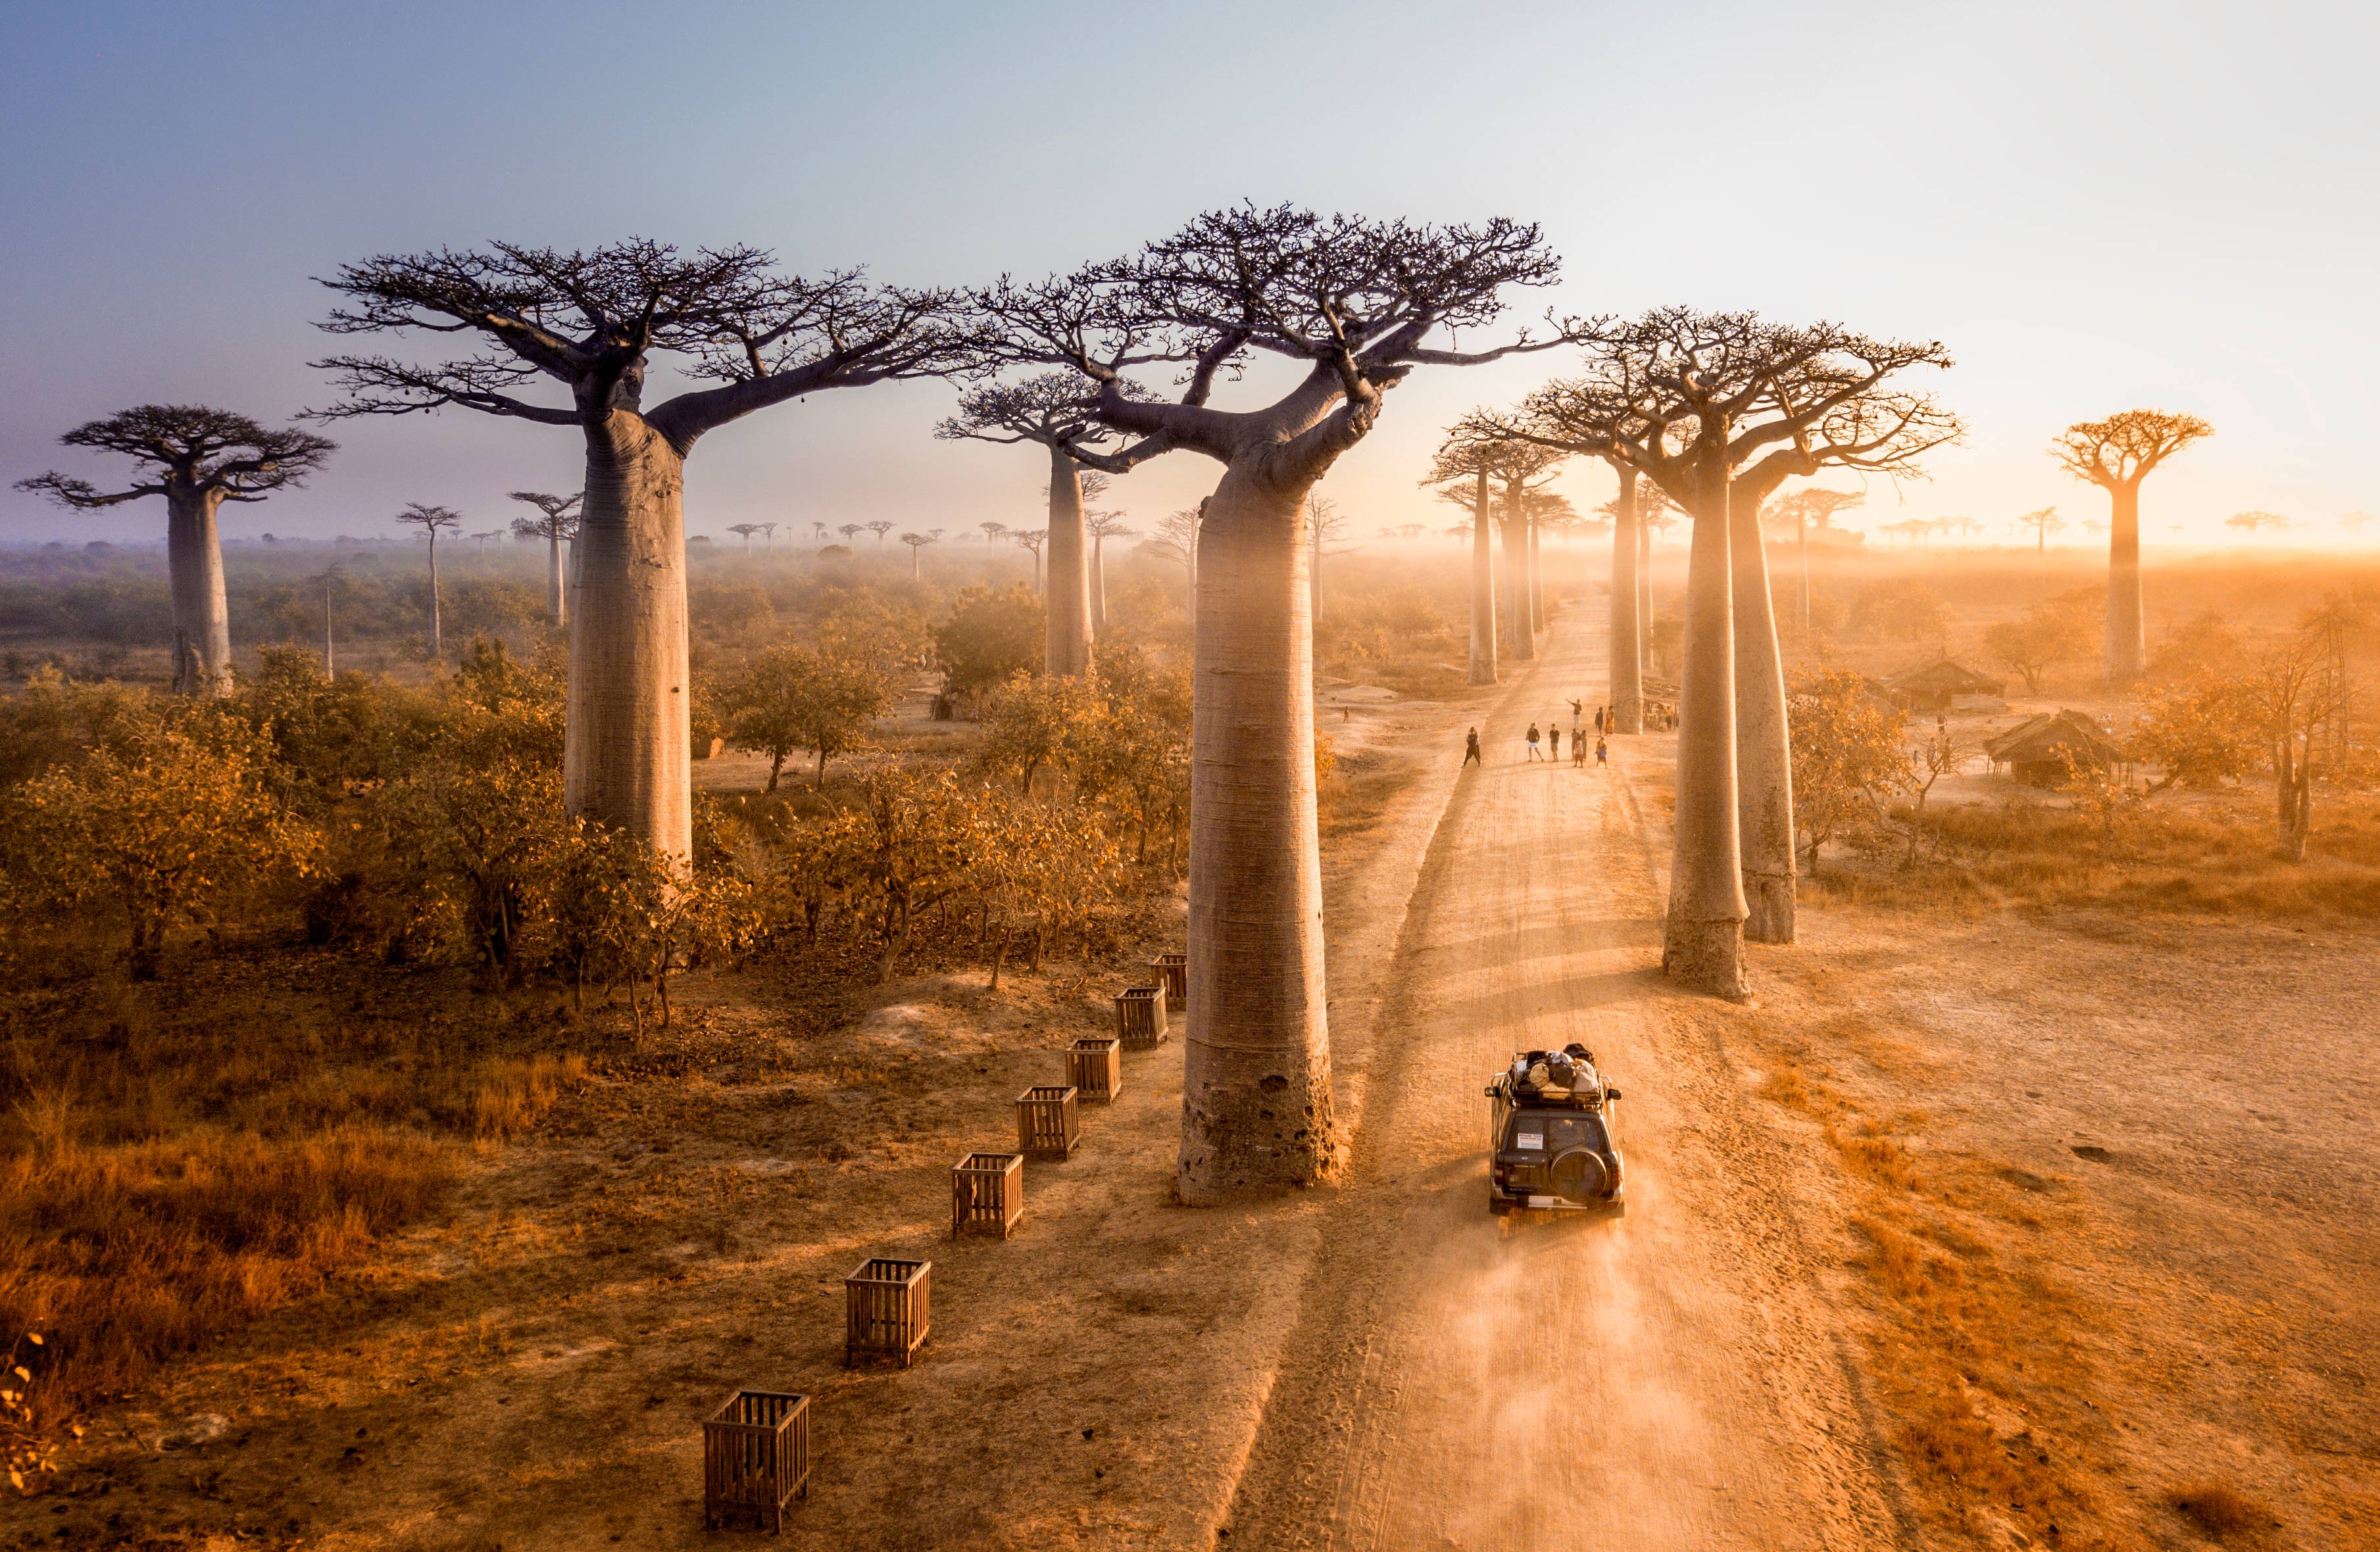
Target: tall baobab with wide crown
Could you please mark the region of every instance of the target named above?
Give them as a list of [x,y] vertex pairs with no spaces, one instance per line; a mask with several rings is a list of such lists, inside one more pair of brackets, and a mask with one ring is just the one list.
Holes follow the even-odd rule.
[[513,528],[517,535],[544,539],[548,551],[547,585],[547,611],[549,626],[563,628],[568,621],[567,590],[563,545],[568,541],[575,557],[581,494],[576,493],[565,496],[516,490],[509,498],[531,505],[540,514],[538,517],[516,519]]
[[1010,530],[1006,537],[1010,541],[1028,551],[1033,558],[1033,591],[1038,598],[1043,596],[1042,564],[1043,551],[1048,535],[1046,530],[1029,529]]
[[1794,933],[1794,828],[1782,668],[1759,520],[1760,507],[1784,480],[1831,466],[1913,475],[1920,454],[1959,435],[1959,422],[1927,397],[1886,387],[1887,380],[1917,367],[1947,368],[1950,359],[1940,344],[1879,341],[1830,325],[1772,325],[1749,313],[1711,314],[1665,308],[1624,326],[1598,325],[1586,375],[1532,394],[1518,418],[1486,419],[1480,429],[1598,456],[1616,455],[1662,487],[1692,517],[1671,893],[1663,964],[1684,984],[1734,998],[1743,995],[1741,940],[1791,942]]
[[443,531],[460,527],[461,515],[449,508],[411,502],[393,519],[401,524],[420,528],[428,542],[428,564],[431,588],[430,650],[433,658],[443,653],[442,614],[439,574],[435,552],[438,536]]
[[1620,734],[1643,734],[1645,648],[1649,622],[1644,610],[1645,480],[1624,459],[1607,457],[1616,478],[1615,496],[1603,508],[1611,520],[1613,539],[1609,589],[1609,705],[1612,724]]
[[726,531],[743,538],[745,553],[749,553],[753,537],[762,531],[762,525],[747,522],[728,526]]
[[105,492],[87,480],[54,471],[21,481],[17,488],[39,493],[72,509],[91,510],[161,495],[166,501],[168,576],[173,631],[173,686],[176,695],[223,697],[233,689],[227,608],[217,523],[222,503],[261,502],[276,491],[298,487],[335,451],[335,443],[302,430],[270,429],[244,416],[203,406],[148,405],[76,427],[60,437],[61,444],[119,454],[134,460],[139,471],[130,485]]
[[[1467,364],[1536,346],[1525,334],[1481,352],[1433,345],[1443,331],[1485,328],[1501,313],[1508,288],[1551,283],[1559,266],[1535,227],[1499,219],[1477,226],[1432,226],[1245,206],[1206,213],[1132,256],[1028,288],[1003,283],[979,308],[1015,358],[1072,369],[1098,386],[1093,413],[1113,430],[1213,458],[1223,473],[1199,520],[1195,655],[1187,1036],[1179,1191],[1190,1202],[1318,1179],[1337,1158],[1325,993],[1316,801],[1307,496],[1336,459],[1372,430],[1388,392],[1418,366]],[[1220,374],[1253,352],[1285,359],[1303,372],[1273,403],[1231,412],[1209,405]],[[1135,395],[1124,386],[1135,359],[1188,362],[1172,400]]]
[[[768,253],[744,246],[686,252],[640,238],[579,252],[510,244],[373,258],[343,267],[324,284],[343,298],[322,326],[337,334],[424,333],[476,335],[481,353],[425,366],[382,356],[343,355],[317,364],[334,373],[345,395],[321,416],[404,414],[454,406],[577,430],[586,444],[586,473],[571,615],[565,765],[565,806],[684,859],[692,854],[684,466],[704,434],[759,410],[813,393],[942,373],[960,364],[945,293],[877,285],[850,270],[808,278],[779,273]],[[703,382],[648,409],[643,402],[647,371],[654,353],[674,353],[679,371]],[[521,395],[541,382],[565,389],[566,403],[543,403]]]
[[1138,530],[1124,524],[1125,513],[1119,511],[1087,511],[1084,523],[1091,540],[1089,577],[1091,623],[1095,640],[1106,632],[1104,570],[1104,541],[1110,538],[1123,539],[1135,537]]
[[937,541],[935,538],[911,531],[900,535],[900,541],[910,548],[912,554],[912,572],[913,581],[920,577],[919,562],[923,548]]
[[972,387],[961,395],[957,414],[942,421],[935,434],[944,440],[972,440],[1005,444],[1030,443],[1044,448],[1050,460],[1047,533],[1049,581],[1046,612],[1045,673],[1074,677],[1088,672],[1097,630],[1086,496],[1096,492],[1086,486],[1099,473],[1123,474],[1152,448],[1114,446],[1117,432],[1097,420],[1091,412],[1095,387],[1076,373],[1052,370],[1035,373],[1016,382],[994,382]]
[[2111,500],[2109,569],[2106,630],[2105,678],[2112,685],[2127,685],[2141,677],[2146,657],[2140,567],[2139,491],[2144,479],[2176,453],[2214,433],[2211,424],[2192,415],[2143,408],[2125,411],[2103,420],[2077,422],[2052,442],[2052,455],[2072,477],[2107,490]]
[[876,536],[880,546],[896,525],[892,521],[879,518],[868,522],[861,527]]
[[[1551,478],[1568,455],[1525,440],[1494,434],[1467,420],[1451,430],[1436,456],[1427,482],[1457,491],[1466,479],[1473,483],[1473,621],[1489,621],[1499,631],[1498,651],[1516,661],[1533,661],[1536,621],[1531,595],[1535,567],[1528,538],[1529,514],[1526,496]],[[1502,536],[1501,589],[1489,607],[1483,610],[1477,589],[1498,581],[1498,568],[1482,561],[1491,514]],[[1479,652],[1474,648],[1471,683],[1494,683],[1498,663],[1491,658],[1481,679]],[[1501,491],[1490,503],[1480,504],[1486,481],[1493,481]]]

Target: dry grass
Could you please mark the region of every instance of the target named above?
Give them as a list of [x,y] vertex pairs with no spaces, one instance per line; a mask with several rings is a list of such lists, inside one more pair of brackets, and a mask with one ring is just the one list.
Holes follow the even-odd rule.
[[1837,1083],[1836,1062],[1869,1056],[1890,1044],[1860,1017],[1845,1016],[1817,1025],[1803,1040],[1771,1039],[1766,1097],[1811,1118],[1862,1195],[1852,1225],[1862,1243],[1854,1262],[1879,1317],[1871,1333],[1883,1410],[1895,1420],[1897,1446],[1933,1488],[1946,1517],[1971,1532],[1978,1517],[2004,1522],[2049,1546],[2086,1546],[2092,1501],[2070,1440],[2053,1440],[2054,1414],[2089,1384],[2067,1338],[2078,1310],[2070,1295],[2034,1264],[2028,1237],[2040,1221],[2041,1204],[2017,1182],[2031,1179],[1984,1159],[1944,1156],[1923,1146],[1924,1111],[1871,1116]]
[[1948,808],[1928,815],[1927,832],[1944,859],[1902,868],[1897,852],[1863,862],[1830,858],[1811,885],[1823,899],[1874,907],[1973,913],[2007,906],[2050,910],[2103,908],[2286,919],[2367,920],[2380,914],[2380,802],[2362,796],[2318,811],[2307,861],[2291,864],[2275,854],[2268,814],[2254,801],[2233,801],[2180,810],[2150,806],[2129,817],[2109,839],[2083,816],[2034,804]]
[[34,1399],[51,1422],[138,1388],[155,1364],[316,1290],[384,1234],[431,1210],[470,1147],[492,1146],[529,1129],[588,1069],[578,1054],[536,1049],[548,1018],[542,1001],[479,999],[440,976],[407,975],[395,1015],[363,1011],[389,973],[278,945],[209,960],[153,988],[108,980],[24,988],[0,1001],[0,1327],[49,1332]]
[[2277,1523],[2277,1517],[2269,1507],[2221,1483],[2201,1483],[2173,1491],[2168,1501],[2204,1534],[2220,1542],[2265,1531]]

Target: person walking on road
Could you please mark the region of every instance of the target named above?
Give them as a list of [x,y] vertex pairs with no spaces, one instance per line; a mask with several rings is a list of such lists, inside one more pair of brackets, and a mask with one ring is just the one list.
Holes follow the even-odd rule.
[[1548,730],[1550,737],[1550,758],[1552,762],[1559,763],[1562,733],[1558,721],[1552,723]]
[[1572,740],[1573,758],[1574,768],[1585,766],[1586,756],[1586,746],[1585,740],[1574,735]]
[[1608,748],[1605,739],[1598,735],[1596,746],[1596,758],[1598,768],[1608,768]]
[[1525,737],[1526,758],[1530,760],[1538,760],[1544,758],[1540,746],[1542,737],[1539,726],[1533,721],[1528,727]]
[[1599,706],[1595,716],[1595,725],[1597,734],[1600,736],[1606,732],[1606,721],[1604,709]]
[[1476,763],[1484,766],[1477,730],[1475,726],[1469,730],[1466,739],[1466,748],[1463,762],[1465,767]]

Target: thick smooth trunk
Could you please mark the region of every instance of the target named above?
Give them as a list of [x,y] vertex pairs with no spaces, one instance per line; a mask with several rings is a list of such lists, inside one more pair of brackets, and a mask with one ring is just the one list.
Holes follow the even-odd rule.
[[225,589],[217,527],[221,494],[212,491],[168,489],[168,567],[173,631],[173,689],[178,695],[207,697],[228,696],[233,690]]
[[1104,603],[1104,578],[1103,535],[1094,534],[1091,540],[1091,551],[1089,565],[1089,589],[1091,630],[1094,642],[1105,634],[1107,628]]
[[1076,678],[1089,671],[1092,649],[1092,626],[1087,535],[1081,491],[1080,466],[1062,449],[1052,448],[1046,550],[1049,564],[1045,608],[1045,673]]
[[1620,490],[1615,504],[1610,599],[1609,706],[1619,734],[1640,734],[1643,731],[1643,637],[1639,601],[1639,559],[1640,507],[1636,474],[1625,469],[1619,471]]
[[1780,657],[1756,494],[1738,486],[1730,496],[1730,557],[1739,830],[1742,874],[1747,911],[1743,934],[1753,941],[1791,944],[1795,939],[1795,857],[1790,736]]
[[1209,503],[1201,527],[1196,633],[1184,1108],[1178,1182],[1184,1201],[1213,1201],[1248,1189],[1307,1183],[1323,1175],[1334,1157],[1317,812],[1306,491],[1281,491],[1248,470],[1232,467]]
[[1324,617],[1323,573],[1324,552],[1321,534],[1318,529],[1313,531],[1310,539],[1309,575],[1310,622],[1318,628]]
[[1742,924],[1747,911],[1741,879],[1735,743],[1734,651],[1727,479],[1723,472],[1706,479],[1694,511],[1685,606],[1671,884],[1662,963],[1670,976],[1691,988],[1739,1000],[1746,994],[1742,967]]
[[566,591],[561,537],[558,532],[549,536],[548,604],[549,625],[556,629],[564,627],[567,622]]
[[585,505],[577,546],[576,607],[572,609],[564,774],[566,810],[616,827],[682,860],[691,857],[691,816],[686,591],[682,504],[683,461],[670,444],[632,414],[617,410],[601,429],[590,430]]
[[[1508,513],[1500,521],[1504,581],[1503,597],[1500,601],[1500,622],[1510,655],[1516,662],[1535,660],[1533,628],[1528,596],[1530,575],[1526,520]],[[1508,497],[1508,505],[1517,506],[1517,501]]]
[[428,566],[431,589],[431,646],[432,658],[443,656],[443,643],[441,612],[440,581],[435,553],[435,529],[431,529],[429,536]]
[[1471,613],[1468,683],[1475,685],[1492,685],[1499,681],[1498,619],[1488,477],[1484,471],[1475,477],[1471,567]]
[[2106,621],[2106,679],[2112,685],[2129,685],[2141,677],[2144,664],[2144,623],[2141,586],[2138,484],[2134,483],[2111,489],[2110,560]]

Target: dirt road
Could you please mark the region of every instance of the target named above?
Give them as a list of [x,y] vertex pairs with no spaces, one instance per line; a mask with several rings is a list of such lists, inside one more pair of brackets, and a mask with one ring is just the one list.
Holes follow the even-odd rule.
[[[1726,1038],[1725,1012],[1670,994],[1657,971],[1666,830],[1649,781],[1640,797],[1629,770],[1661,759],[1660,740],[1613,740],[1614,770],[1524,760],[1522,733],[1606,685],[1601,602],[1582,600],[1481,729],[1489,763],[1465,772],[1437,833],[1403,929],[1375,1045],[1349,1187],[1336,1199],[1222,1545],[1352,1548],[1597,1546],[1600,1548],[1869,1547],[1912,1539],[1864,1416],[1852,1339],[1830,1316],[1842,1258],[1820,1200],[1829,1178],[1772,1122]],[[1520,1049],[1550,1047],[1582,1039],[1626,1095],[1619,1109],[1630,1178],[1625,1218],[1493,1219],[1485,1209],[1483,1084]]]

